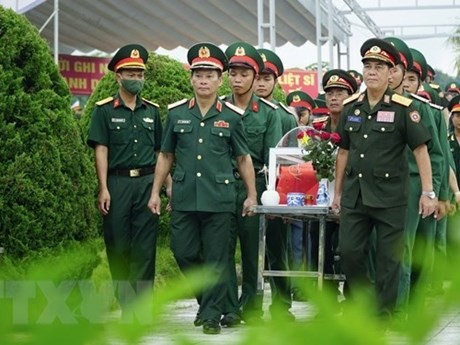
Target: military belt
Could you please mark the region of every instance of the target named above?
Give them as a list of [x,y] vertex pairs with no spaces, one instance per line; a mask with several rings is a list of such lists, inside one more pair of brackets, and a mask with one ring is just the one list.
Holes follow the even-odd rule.
[[146,175],[155,173],[154,172],[155,168],[156,167],[152,166],[150,167],[138,168],[134,168],[128,169],[130,168],[111,169],[109,172],[109,175],[123,176],[126,177],[140,177]]

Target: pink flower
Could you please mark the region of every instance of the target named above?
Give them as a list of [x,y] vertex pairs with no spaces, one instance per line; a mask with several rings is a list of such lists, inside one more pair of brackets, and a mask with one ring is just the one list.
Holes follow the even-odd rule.
[[323,131],[319,133],[321,134],[320,135],[321,139],[325,140],[329,140],[331,136],[331,134],[329,132]]
[[331,138],[332,143],[336,144],[340,143],[341,139],[340,135],[338,134],[340,133],[335,132],[330,135],[330,140]]

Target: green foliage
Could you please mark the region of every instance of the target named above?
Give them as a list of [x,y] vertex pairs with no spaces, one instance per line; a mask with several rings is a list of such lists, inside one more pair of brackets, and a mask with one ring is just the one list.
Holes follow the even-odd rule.
[[42,248],[52,248],[66,241],[82,240],[95,236],[97,232],[97,216],[94,204],[94,174],[91,162],[85,152],[85,148],[78,125],[70,110],[70,95],[68,89],[57,68],[48,49],[46,42],[41,39],[36,29],[22,16],[0,6],[0,130],[2,134],[0,153],[0,206],[1,210],[0,227],[0,246],[5,247],[6,252],[13,257],[22,257]]

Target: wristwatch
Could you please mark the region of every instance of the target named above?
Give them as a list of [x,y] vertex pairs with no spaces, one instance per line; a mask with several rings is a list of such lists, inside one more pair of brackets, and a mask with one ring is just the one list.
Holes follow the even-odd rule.
[[436,193],[433,191],[422,191],[422,196],[426,196],[431,199],[432,199],[432,200],[436,198]]

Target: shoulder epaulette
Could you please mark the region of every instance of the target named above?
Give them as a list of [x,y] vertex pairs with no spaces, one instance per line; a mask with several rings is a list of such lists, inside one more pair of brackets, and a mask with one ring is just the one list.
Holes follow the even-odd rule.
[[227,95],[221,95],[223,96],[219,96],[220,101],[221,100],[225,100],[227,97]]
[[424,103],[429,103],[429,100],[423,97],[413,93],[410,93],[410,96],[415,99]]
[[99,106],[103,105],[108,103],[114,99],[113,97],[108,97],[106,98],[96,102],[96,105]]
[[434,109],[436,109],[441,111],[445,108],[444,107],[436,104],[430,103],[429,102],[430,107]]
[[187,99],[185,98],[183,99],[168,105],[168,110],[172,109],[176,107],[186,103],[187,101]]
[[398,94],[393,94],[391,98],[393,102],[400,104],[406,107],[408,107],[413,101],[410,99],[406,97],[402,96]]
[[158,104],[144,98],[142,98],[143,101],[158,108],[159,108],[159,105]]
[[286,105],[281,102],[279,104],[281,108],[282,108],[287,112],[290,114],[295,115],[292,110],[287,107]]
[[429,86],[434,89],[436,90],[441,88],[440,87],[439,85],[434,83],[430,83]]
[[343,101],[343,105],[347,104],[357,99],[360,95],[359,93],[356,93],[347,98]]
[[313,120],[312,119],[312,123],[317,123],[326,122],[329,118],[329,116],[323,116],[318,118],[317,118]]
[[244,116],[245,111],[242,109],[236,106],[229,102],[225,101],[224,103],[228,108],[232,110],[238,114],[242,116],[243,114]]
[[272,108],[274,109],[278,109],[278,106],[275,104],[265,99],[260,97],[260,100],[268,105]]

